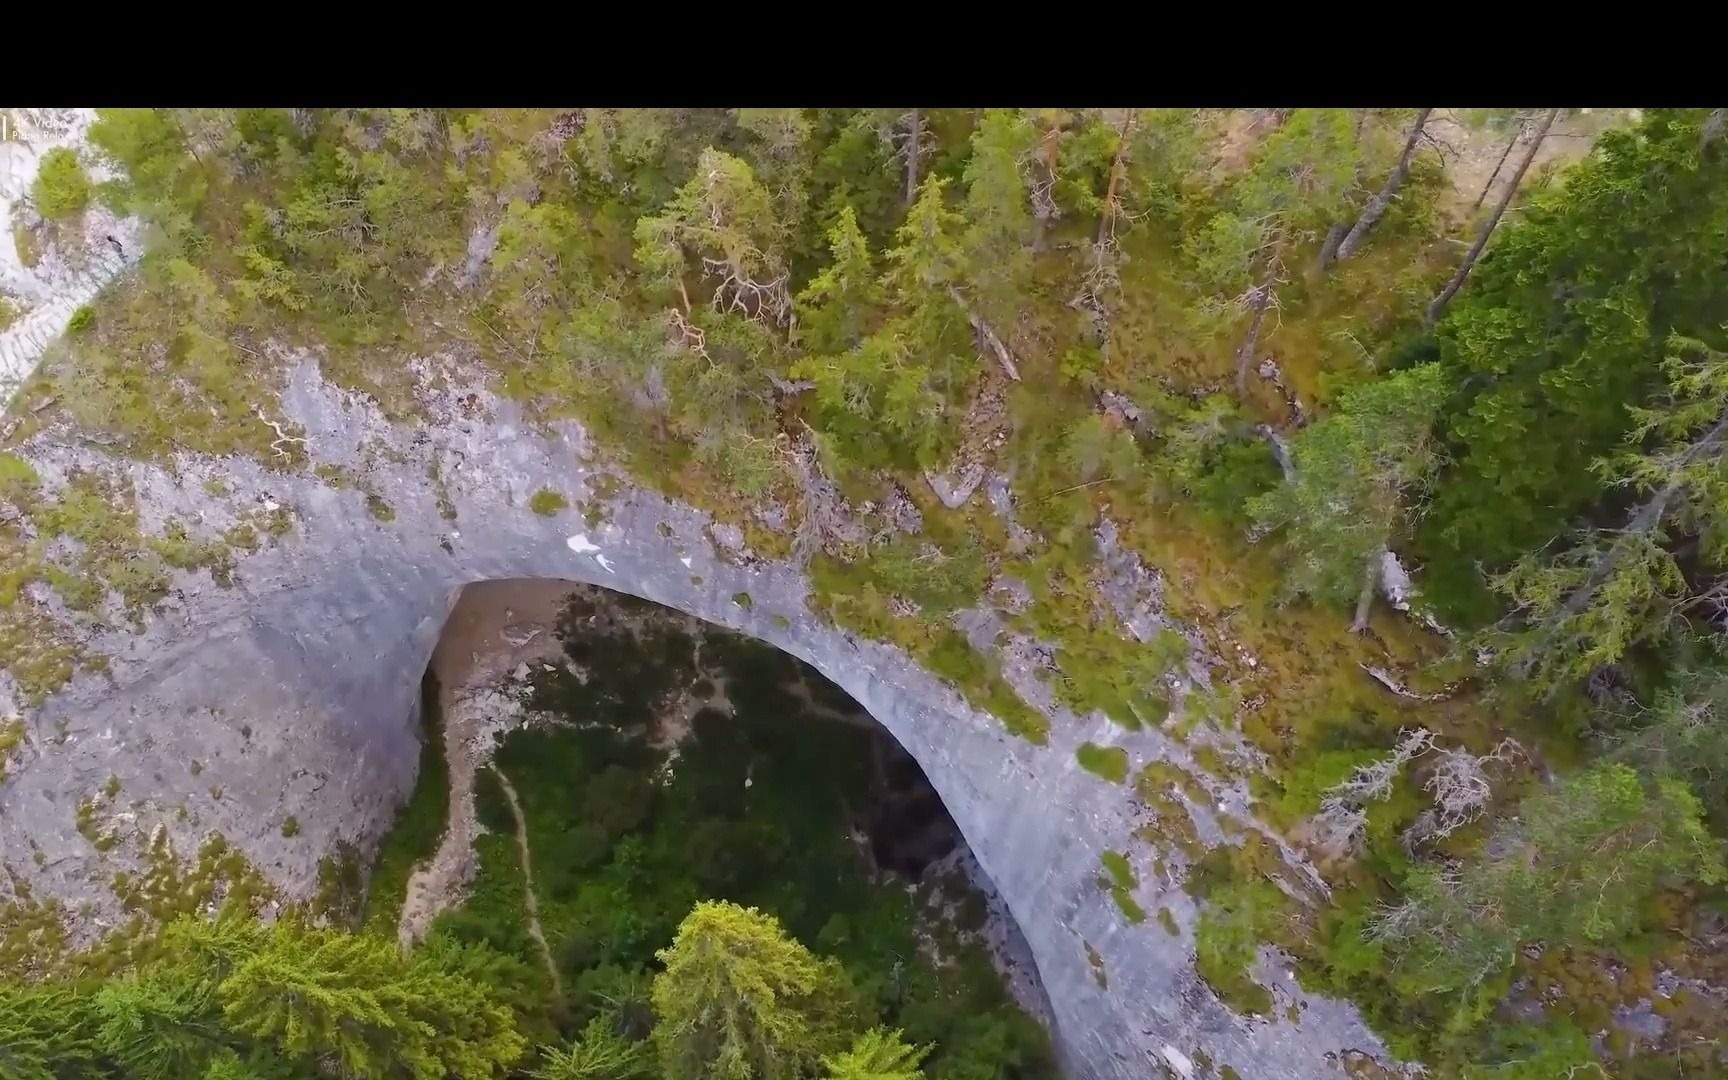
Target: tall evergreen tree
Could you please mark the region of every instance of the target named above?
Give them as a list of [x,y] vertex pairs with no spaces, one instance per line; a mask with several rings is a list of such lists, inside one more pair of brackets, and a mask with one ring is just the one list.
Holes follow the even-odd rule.
[[682,922],[672,945],[658,954],[665,968],[654,980],[653,1001],[658,1020],[653,1034],[666,1080],[795,1080],[834,1047],[839,1034],[835,1020],[840,991],[839,974],[834,962],[820,960],[786,934],[775,917],[724,901],[700,902]]
[[1334,413],[1299,433],[1291,442],[1292,476],[1276,489],[1253,500],[1249,508],[1262,528],[1286,528],[1284,543],[1291,555],[1286,584],[1293,592],[1329,599],[1358,598],[1353,630],[1364,630],[1384,553],[1438,464],[1439,447],[1432,433],[1435,412],[1445,392],[1443,373],[1436,365],[1422,365],[1354,386],[1342,393]]
[[1528,556],[1496,582],[1515,604],[1510,629],[1496,636],[1509,669],[1545,694],[1619,660],[1629,648],[1663,633],[1697,593],[1668,544],[1676,535],[1695,539],[1703,574],[1728,573],[1728,355],[1697,341],[1676,337],[1669,342],[1674,353],[1665,364],[1668,392],[1653,407],[1631,409],[1635,425],[1628,437],[1630,449],[1598,463],[1597,471],[1612,484],[1636,492],[1640,499],[1619,528],[1593,530],[1576,545],[1553,557]]
[[285,1055],[307,1060],[329,1056],[356,1075],[386,1075],[399,1071],[423,1080],[440,1080],[450,1074],[472,1077],[499,1076],[526,1048],[509,1009],[489,989],[413,957],[403,958],[396,943],[384,938],[305,929],[291,924],[274,929],[256,952],[242,959],[217,987],[216,995],[229,1030],[279,1046]]

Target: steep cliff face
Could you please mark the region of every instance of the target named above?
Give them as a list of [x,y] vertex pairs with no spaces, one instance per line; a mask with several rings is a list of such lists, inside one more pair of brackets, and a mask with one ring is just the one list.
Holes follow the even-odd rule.
[[[305,466],[274,472],[251,460],[178,457],[172,469],[110,458],[69,432],[39,434],[19,449],[49,493],[83,472],[131,489],[143,531],[180,521],[202,536],[266,518],[279,528],[221,572],[176,570],[171,591],[134,626],[78,631],[76,645],[95,667],[33,706],[10,672],[0,677],[26,721],[0,787],[0,852],[13,879],[84,912],[85,929],[111,926],[120,913],[114,874],[165,848],[182,857],[219,832],[290,899],[315,890],[319,863],[344,840],[368,847],[412,784],[418,745],[412,717],[419,679],[456,592],[467,581],[541,576],[586,581],[643,597],[764,639],[813,664],[876,716],[920,762],[1026,934],[1054,1008],[1059,1046],[1074,1077],[1205,1076],[1228,1064],[1241,1076],[1338,1077],[1340,1057],[1385,1053],[1348,1005],[1303,995],[1273,956],[1260,967],[1278,1002],[1268,1019],[1235,1016],[1193,971],[1193,904],[1129,838],[1146,811],[1126,790],[1079,767],[1074,751],[1087,741],[1123,746],[1133,768],[1178,752],[1157,730],[1128,732],[1054,708],[1037,680],[1010,673],[1023,695],[1053,715],[1048,747],[1016,738],[898,650],[839,631],[810,611],[802,572],[748,550],[738,529],[638,487],[597,461],[574,424],[541,429],[440,361],[418,363],[425,420],[393,425],[366,400],[325,383],[311,357],[294,359],[281,409],[304,432],[278,449],[306,453]],[[1173,919],[1131,923],[1099,879],[1101,852],[1133,851],[1136,903]],[[566,496],[570,507],[549,515],[530,510],[530,496],[545,488]]]

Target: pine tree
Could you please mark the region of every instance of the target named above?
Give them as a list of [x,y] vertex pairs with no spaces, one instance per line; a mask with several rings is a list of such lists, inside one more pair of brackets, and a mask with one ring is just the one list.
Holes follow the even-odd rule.
[[1525,798],[1516,817],[1505,822],[1455,875],[1426,867],[1412,876],[1401,904],[1380,914],[1372,934],[1409,966],[1399,977],[1423,992],[1469,989],[1510,965],[1516,947],[1536,939],[1552,944],[1613,945],[1645,923],[1647,901],[1661,886],[1695,880],[1707,884],[1722,881],[1725,873],[1719,846],[1703,827],[1698,800],[1677,780],[1647,780],[1624,764],[1601,764]]
[[866,239],[858,227],[856,216],[850,206],[843,207],[828,235],[831,262],[798,294],[795,302],[798,315],[798,344],[813,354],[840,352],[856,346],[874,317],[881,301],[881,291]]
[[201,165],[189,151],[185,137],[166,110],[142,109],[100,109],[89,133],[91,144],[124,170],[125,179],[113,184],[127,209],[146,218],[172,241],[191,233],[194,217],[208,192],[209,182]]
[[1246,392],[1248,374],[1258,353],[1258,344],[1267,314],[1279,306],[1278,289],[1284,279],[1287,254],[1295,247],[1311,241],[1338,217],[1353,183],[1360,154],[1348,110],[1297,109],[1259,148],[1250,167],[1231,185],[1225,207],[1185,246],[1196,264],[1198,280],[1215,315],[1230,318],[1243,311],[1249,315],[1248,327],[1236,350],[1236,388],[1239,396]]
[[773,196],[759,183],[748,162],[711,148],[701,154],[694,175],[659,213],[639,219],[635,231],[637,261],[651,282],[675,288],[687,317],[690,313],[688,286],[691,276],[707,279],[711,283],[714,310],[783,327],[791,316],[789,277],[782,254],[789,227],[777,212]]
[[800,305],[809,322],[800,332],[837,350],[812,352],[792,366],[793,376],[813,382],[823,433],[850,464],[881,466],[905,456],[916,462],[930,456],[941,431],[945,405],[970,383],[977,369],[974,351],[968,349],[966,314],[955,300],[960,258],[957,236],[962,220],[944,204],[945,180],[931,176],[897,235],[897,246],[887,254],[887,269],[880,280],[869,277],[870,254],[850,215],[844,212],[830,233],[833,261],[800,296]]
[[75,150],[60,147],[48,151],[41,159],[31,191],[32,202],[40,215],[51,220],[76,218],[82,214],[90,199],[91,185]]
[[923,1074],[918,1066],[931,1050],[931,1046],[913,1046],[904,1042],[902,1032],[878,1027],[858,1036],[850,1049],[839,1055],[822,1059],[831,1080],[922,1080]]
[[815,1064],[822,1053],[836,1048],[835,1014],[840,982],[837,964],[819,959],[787,935],[775,917],[723,901],[700,902],[680,925],[673,944],[657,954],[665,969],[654,980],[653,1001],[658,1020],[653,1036],[665,1078],[672,1080],[793,1080]]
[[588,1022],[579,1038],[566,1048],[546,1047],[541,1048],[541,1065],[528,1075],[534,1080],[645,1080],[654,1075],[652,1044],[633,1042],[620,1035],[608,1019],[601,1017]]
[[1435,365],[1422,365],[1354,386],[1341,394],[1335,412],[1300,432],[1291,442],[1293,475],[1282,486],[1253,500],[1248,507],[1263,529],[1286,527],[1285,545],[1292,555],[1286,585],[1295,593],[1336,600],[1358,596],[1353,630],[1364,629],[1382,557],[1418,493],[1430,482],[1440,451],[1432,432],[1435,413],[1446,390],[1442,371]]
[[989,110],[979,124],[972,138],[972,153],[964,172],[966,190],[963,216],[966,225],[960,241],[967,285],[983,320],[1005,324],[1019,306],[1030,285],[1034,223],[1026,164],[1038,142],[1038,130],[1025,116],[1012,110]]
[[796,235],[808,210],[814,127],[805,110],[792,108],[735,109],[733,115],[737,126],[751,137],[750,155],[761,183],[771,192],[782,219],[786,223],[788,239]]
[[357,1075],[384,1075],[397,1070],[425,1080],[440,1080],[450,1074],[472,1077],[496,1076],[519,1057],[525,1044],[515,1029],[513,1013],[486,988],[415,958],[403,959],[394,940],[308,929],[290,924],[274,928],[259,950],[240,961],[218,986],[217,995],[229,1030],[277,1045],[286,1056],[307,1059],[330,1056]]
[[1635,425],[1628,436],[1628,449],[1598,463],[1597,471],[1613,485],[1627,487],[1642,497],[1618,529],[1589,531],[1576,545],[1549,559],[1529,555],[1495,583],[1514,603],[1513,617],[1489,639],[1504,649],[1502,660],[1511,672],[1545,696],[1621,658],[1630,647],[1661,635],[1696,595],[1668,544],[1674,535],[1697,538],[1697,556],[1705,568],[1728,569],[1728,354],[1713,350],[1701,342],[1677,336],[1670,340],[1671,355],[1664,365],[1669,390],[1654,407],[1631,409]]
[[[565,310],[575,290],[588,282],[582,222],[571,208],[548,201],[532,206],[524,200],[513,200],[507,208],[490,263],[493,277],[489,296],[505,318],[504,330],[521,343],[505,352],[526,362],[538,349],[555,345],[555,330],[567,318]],[[519,350],[526,350],[530,356],[521,356]]]

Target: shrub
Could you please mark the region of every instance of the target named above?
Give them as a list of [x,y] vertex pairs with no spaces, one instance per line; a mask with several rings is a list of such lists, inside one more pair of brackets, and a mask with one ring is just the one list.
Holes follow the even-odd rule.
[[74,151],[64,148],[55,148],[44,155],[32,188],[33,201],[37,210],[44,218],[55,220],[72,218],[82,213],[88,204],[91,192],[91,184]]

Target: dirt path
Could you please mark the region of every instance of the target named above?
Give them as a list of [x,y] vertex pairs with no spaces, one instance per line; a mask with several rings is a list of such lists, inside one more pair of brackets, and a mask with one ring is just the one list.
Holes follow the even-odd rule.
[[504,792],[514,818],[521,867],[524,878],[524,903],[529,933],[537,945],[553,988],[559,1000],[563,999],[562,983],[540,923],[531,862],[531,853],[526,824],[517,793],[506,775],[494,766],[488,765]]
[[398,926],[399,941],[406,947],[422,938],[437,915],[458,903],[475,870],[473,841],[478,831],[473,794],[475,770],[489,760],[496,737],[514,726],[521,714],[520,703],[503,685],[529,663],[544,661],[561,654],[554,629],[569,583],[542,579],[506,579],[472,584],[463,590],[448,619],[430,664],[439,684],[444,747],[449,783],[449,820],[434,856],[415,870],[409,880]]

